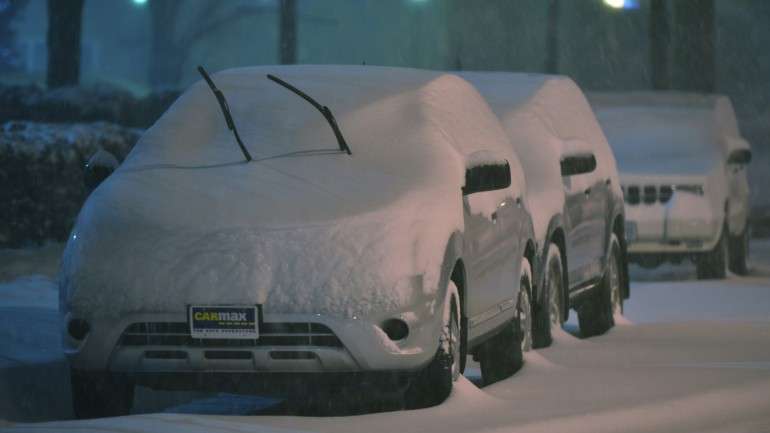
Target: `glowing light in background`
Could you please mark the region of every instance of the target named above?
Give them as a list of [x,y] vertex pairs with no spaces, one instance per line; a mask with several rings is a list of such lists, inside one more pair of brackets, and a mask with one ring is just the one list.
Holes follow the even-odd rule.
[[145,5],[147,2],[147,0],[132,0],[135,5]]
[[612,8],[619,9],[639,9],[639,0],[604,0],[604,4]]

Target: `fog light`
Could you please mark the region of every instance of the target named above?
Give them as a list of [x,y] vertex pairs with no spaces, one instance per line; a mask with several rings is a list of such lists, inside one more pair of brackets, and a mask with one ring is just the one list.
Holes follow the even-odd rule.
[[85,320],[81,319],[71,319],[68,324],[67,329],[70,336],[76,340],[81,341],[87,336],[90,331],[90,327],[89,323]]
[[402,340],[406,338],[409,334],[409,327],[403,320],[399,319],[387,319],[382,325],[382,329],[391,340],[396,341]]

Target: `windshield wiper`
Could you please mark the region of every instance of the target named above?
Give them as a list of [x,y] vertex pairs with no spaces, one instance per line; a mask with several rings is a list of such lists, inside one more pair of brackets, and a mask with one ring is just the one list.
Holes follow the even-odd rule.
[[334,116],[328,107],[322,105],[312,98],[300,90],[290,84],[275,76],[267,73],[267,78],[286,88],[299,96],[308,102],[318,110],[319,110],[331,127],[338,142],[340,151],[352,156],[352,153],[341,132]]
[[244,145],[240,137],[230,112],[229,106],[223,93],[216,86],[207,72],[201,65],[197,69],[209,86],[216,97],[226,121],[228,129],[232,131],[239,147],[243,154],[247,162],[251,161],[252,157]]

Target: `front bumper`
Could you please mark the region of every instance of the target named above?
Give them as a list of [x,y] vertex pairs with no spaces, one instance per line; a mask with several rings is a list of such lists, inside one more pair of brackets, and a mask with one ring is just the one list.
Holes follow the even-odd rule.
[[673,200],[667,204],[641,204],[633,206],[626,205],[626,236],[629,254],[695,254],[713,250],[718,242],[721,234],[724,216],[721,212],[709,203],[706,198],[698,200],[687,200],[686,206]]
[[260,340],[203,340],[190,337],[185,314],[170,313],[166,314],[129,314],[118,318],[88,318],[91,330],[83,341],[77,341],[64,331],[65,352],[72,367],[79,370],[104,371],[127,374],[218,373],[327,373],[418,370],[432,359],[439,341],[440,317],[410,324],[410,336],[400,341],[392,342],[378,326],[363,319],[339,319],[306,314],[264,314]]

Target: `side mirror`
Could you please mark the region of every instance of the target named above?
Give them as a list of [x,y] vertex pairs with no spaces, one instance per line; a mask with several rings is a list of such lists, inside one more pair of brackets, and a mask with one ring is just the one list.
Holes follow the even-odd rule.
[[102,149],[100,149],[89,159],[84,168],[84,182],[86,187],[89,192],[93,191],[96,187],[115,171],[119,164],[119,163],[116,157],[110,153]]
[[565,177],[589,173],[595,171],[597,164],[596,159],[594,155],[590,153],[581,153],[577,154],[572,154],[564,156],[561,160],[561,174]]
[[504,189],[511,185],[511,173],[509,164],[505,159],[497,162],[492,162],[481,165],[474,166],[466,170],[465,185],[462,189],[463,195],[467,195],[480,192]]
[[751,150],[747,149],[736,149],[729,154],[727,162],[728,164],[743,165],[747,165],[751,162],[752,158],[752,154]]

